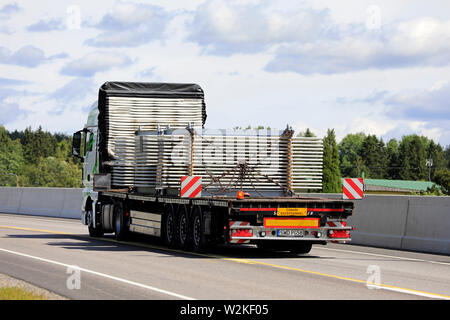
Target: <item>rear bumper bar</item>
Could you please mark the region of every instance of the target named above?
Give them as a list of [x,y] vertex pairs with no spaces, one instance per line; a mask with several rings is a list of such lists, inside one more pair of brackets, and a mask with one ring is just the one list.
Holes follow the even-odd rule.
[[[230,228],[229,237],[229,243],[249,243],[269,240],[286,241],[284,240],[305,241],[346,242],[351,240],[350,234],[346,237],[331,237],[329,233],[330,230],[337,231],[346,231],[350,232],[353,228],[349,226],[341,227],[334,227],[304,228],[269,228],[262,226],[257,226],[246,225],[242,226],[237,226]],[[233,229],[244,229],[251,230],[252,236],[233,236]],[[300,235],[298,236],[280,236],[280,230],[294,230],[299,231]]]

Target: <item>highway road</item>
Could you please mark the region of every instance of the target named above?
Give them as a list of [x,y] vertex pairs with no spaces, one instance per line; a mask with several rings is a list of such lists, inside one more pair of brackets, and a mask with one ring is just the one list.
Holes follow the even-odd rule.
[[441,299],[450,299],[450,257],[446,256],[365,247],[346,244],[315,245],[308,255],[295,255],[285,252],[262,253],[254,246],[238,247],[219,247],[210,253],[202,254],[188,253],[159,246],[157,240],[149,238],[135,238],[126,242],[116,242],[111,235],[97,239],[89,238],[86,227],[77,220],[6,214],[0,214],[0,272],[31,283],[68,298],[88,300],[95,299],[144,299],[245,300],[366,299],[384,300]]

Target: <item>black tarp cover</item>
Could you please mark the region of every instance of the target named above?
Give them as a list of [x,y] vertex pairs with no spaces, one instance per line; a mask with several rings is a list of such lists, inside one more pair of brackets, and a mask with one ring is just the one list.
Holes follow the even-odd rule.
[[149,83],[141,82],[106,82],[100,87],[99,94],[99,103],[98,107],[100,112],[105,111],[106,99],[107,96],[119,96],[130,97],[134,96],[141,97],[155,97],[186,98],[199,98],[203,100],[203,108],[202,112],[203,116],[203,125],[205,124],[206,118],[206,106],[204,102],[204,93],[202,88],[196,84],[172,83],[163,83],[153,82]]
[[98,105],[99,112],[98,121],[100,136],[99,142],[100,148],[100,158],[104,161],[109,160],[106,150],[106,141],[102,138],[108,136],[105,119],[107,118],[106,111],[107,113],[106,102],[108,96],[121,97],[143,97],[168,98],[202,99],[202,123],[204,127],[206,119],[206,106],[204,100],[204,91],[198,84],[174,83],[168,83],[152,82],[148,83],[144,82],[125,82],[113,81],[111,82],[106,82],[99,88]]

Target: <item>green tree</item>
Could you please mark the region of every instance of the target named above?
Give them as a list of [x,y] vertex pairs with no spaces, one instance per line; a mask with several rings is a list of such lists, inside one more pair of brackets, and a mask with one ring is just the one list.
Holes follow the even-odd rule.
[[338,146],[340,161],[340,170],[343,177],[360,177],[362,172],[366,170],[362,159],[360,155],[361,146],[366,136],[362,131],[361,133],[351,134],[346,135],[341,141]]
[[427,153],[427,159],[430,159],[432,162],[431,170],[429,170],[431,181],[436,170],[442,169],[446,167],[446,160],[444,151],[441,145],[440,144],[436,144],[433,140],[430,140],[428,144]]
[[366,178],[379,179],[384,179],[387,174],[387,164],[388,162],[384,143],[382,139],[378,140],[378,138],[374,135],[368,135],[364,140],[359,151],[359,155],[362,159],[367,172],[366,173]]
[[20,172],[24,162],[23,160],[22,151],[21,145],[19,140],[12,141],[9,136],[7,130],[2,126],[0,126],[0,185],[5,186],[16,186],[17,180],[16,180]]
[[77,188],[81,186],[81,169],[76,164],[52,157],[48,157],[46,158],[40,158],[37,165],[31,164],[26,165],[23,172],[24,176],[22,179],[24,182],[25,186],[34,187],[58,187]]
[[434,174],[433,181],[441,187],[442,192],[443,192],[448,195],[450,195],[450,170],[445,168],[444,169],[440,169],[436,170]]
[[45,158],[54,155],[56,151],[58,143],[56,138],[48,132],[44,132],[40,126],[36,131],[32,131],[30,127],[26,128],[22,139],[23,151],[24,158],[27,163],[37,164],[41,158]]
[[445,157],[447,165],[447,168],[450,169],[450,145],[448,145],[445,149]]
[[428,173],[426,165],[426,152],[427,144],[425,140],[417,135],[410,135],[403,137],[399,147],[399,161],[400,165],[399,176],[402,180],[428,180]]
[[324,138],[323,141],[323,192],[328,193],[338,193],[342,191],[341,175],[339,167],[339,157],[338,146],[336,140],[334,129],[328,129],[327,134]]
[[387,143],[386,148],[386,154],[388,166],[386,176],[387,179],[396,180],[400,179],[400,175],[399,174],[400,170],[399,149],[399,144],[397,140],[396,139],[392,139]]
[[315,134],[313,132],[312,133],[308,127],[305,132],[300,132],[296,135],[299,137],[315,137]]
[[[7,130],[0,126],[0,185],[9,186],[15,186],[18,181],[20,186],[49,187],[80,187],[81,183],[81,163],[78,159],[74,159],[71,154],[71,137],[63,134],[52,134],[48,132],[44,132],[40,126],[35,132],[29,127],[22,131],[15,131],[10,134]],[[15,137],[12,141],[10,137]]]

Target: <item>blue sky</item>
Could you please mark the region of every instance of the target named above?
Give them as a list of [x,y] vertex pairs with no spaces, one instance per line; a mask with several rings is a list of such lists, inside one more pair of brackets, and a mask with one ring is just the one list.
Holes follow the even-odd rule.
[[335,128],[339,140],[349,133],[363,132],[381,137],[386,141],[413,133],[425,135],[446,146],[450,142],[450,2],[434,0],[358,1],[222,0],[163,1],[18,1],[0,0],[0,123],[10,130],[41,126],[48,131],[71,133],[81,128],[87,119],[86,111],[96,99],[99,86],[106,81],[145,81],[198,83],[205,91],[208,116],[206,124],[207,128],[229,128],[237,126],[260,125],[283,128],[289,123],[299,132],[309,128],[319,136],[325,135],[328,128]]

